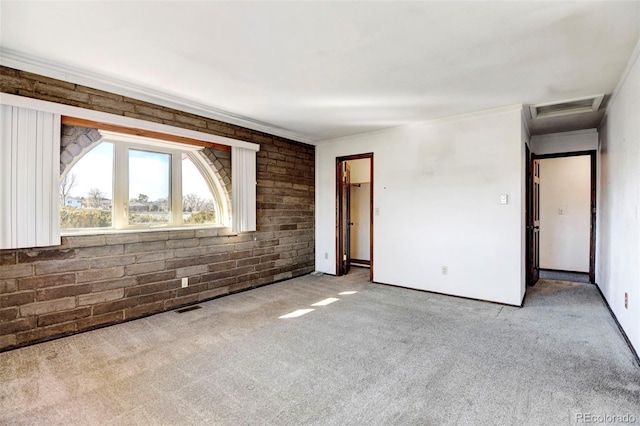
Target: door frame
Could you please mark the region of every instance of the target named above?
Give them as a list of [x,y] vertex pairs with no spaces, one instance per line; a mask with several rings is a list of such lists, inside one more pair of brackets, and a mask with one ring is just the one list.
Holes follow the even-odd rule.
[[597,199],[597,150],[585,150],[581,151],[547,154],[543,154],[539,155],[533,154],[531,161],[556,158],[583,156],[590,156],[590,234],[589,269],[589,279],[590,283],[595,284],[596,243],[596,231]]
[[526,160],[525,171],[526,175],[525,208],[525,259],[526,275],[525,273],[526,286],[530,286],[535,285],[531,271],[535,262],[534,258],[533,241],[533,218],[532,220],[534,202],[533,201],[533,178],[532,174],[533,168],[533,155],[528,144],[525,144],[525,154]]
[[342,264],[342,237],[344,230],[344,225],[342,222],[342,207],[341,187],[342,163],[346,161],[365,159],[370,159],[370,197],[369,201],[370,215],[369,219],[370,223],[369,239],[370,267],[369,279],[373,282],[374,276],[374,254],[373,249],[374,227],[374,152],[336,157],[336,248],[336,276],[344,275]]

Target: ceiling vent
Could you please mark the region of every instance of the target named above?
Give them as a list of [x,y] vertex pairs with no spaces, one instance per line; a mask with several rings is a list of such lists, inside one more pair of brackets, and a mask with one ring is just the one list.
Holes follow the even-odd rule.
[[532,119],[539,119],[579,113],[594,112],[598,110],[601,105],[605,95],[604,94],[588,97],[559,102],[538,104],[530,106],[531,115]]

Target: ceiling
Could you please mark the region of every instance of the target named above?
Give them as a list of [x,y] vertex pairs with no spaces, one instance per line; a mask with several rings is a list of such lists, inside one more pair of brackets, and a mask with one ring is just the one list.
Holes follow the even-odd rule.
[[[640,1],[565,2],[290,2],[136,1],[46,2],[1,0],[0,5],[1,64],[112,91],[314,144],[329,139],[508,105],[545,103],[613,92],[640,36]],[[591,118],[558,118],[529,123],[535,134],[598,126],[598,112]]]

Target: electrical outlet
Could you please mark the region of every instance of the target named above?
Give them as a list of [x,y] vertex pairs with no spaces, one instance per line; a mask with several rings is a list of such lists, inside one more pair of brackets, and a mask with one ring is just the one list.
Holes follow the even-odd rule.
[[625,309],[628,309],[628,294],[629,293],[625,292],[624,303]]
[[328,258],[328,254],[326,251],[324,254],[324,259],[327,260]]
[[184,288],[188,287],[188,279],[189,278],[185,277],[183,278],[182,279],[182,288]]
[[448,275],[448,267],[446,266],[442,266],[441,273],[442,271],[442,275]]

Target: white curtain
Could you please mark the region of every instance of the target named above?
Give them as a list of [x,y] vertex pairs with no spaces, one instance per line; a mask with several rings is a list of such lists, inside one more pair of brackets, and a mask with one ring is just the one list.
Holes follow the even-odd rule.
[[232,147],[231,157],[232,167],[232,232],[247,232],[256,230],[256,150],[237,147]]
[[60,115],[7,105],[0,105],[0,249],[4,249],[60,245],[59,219],[60,119]]

